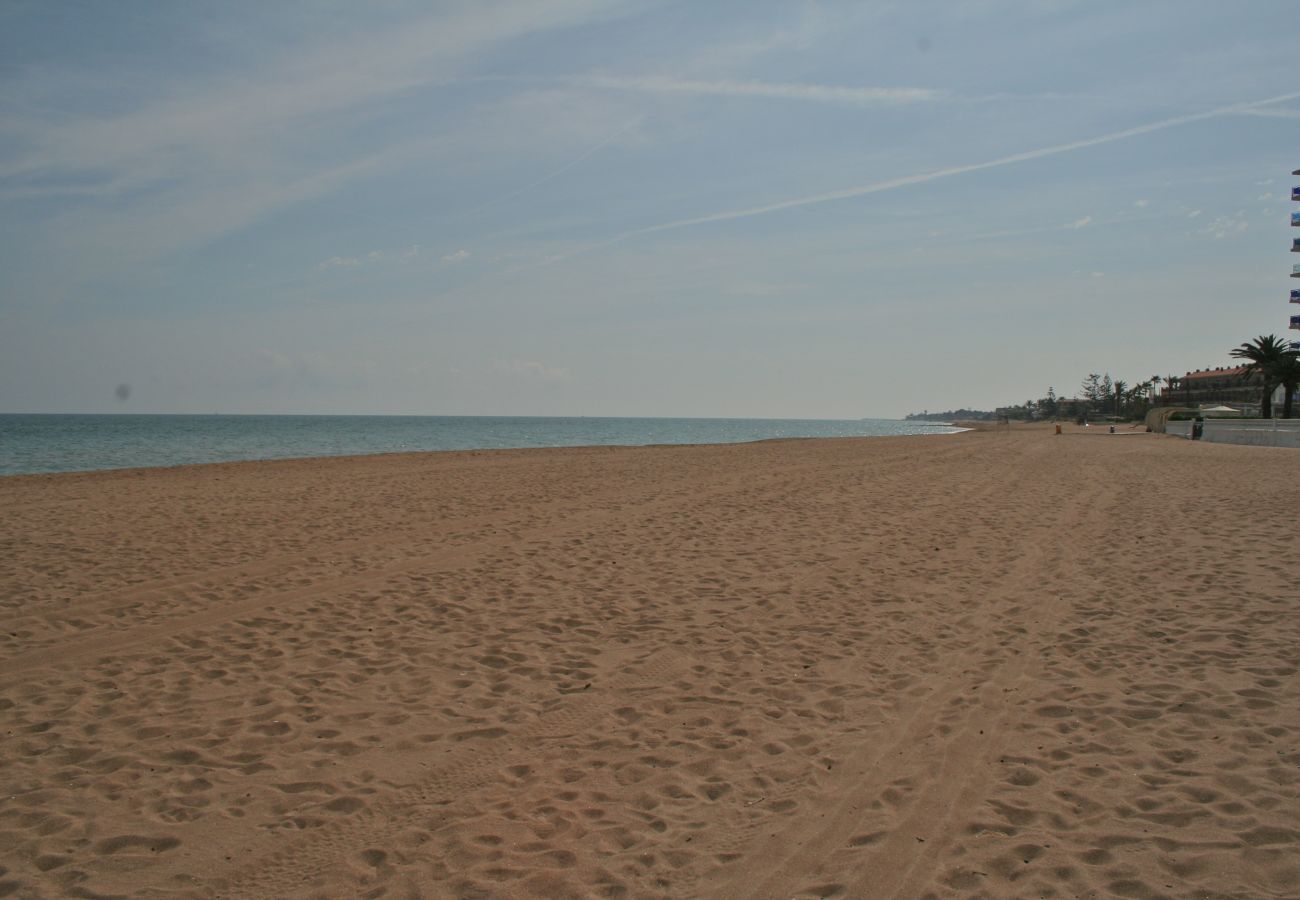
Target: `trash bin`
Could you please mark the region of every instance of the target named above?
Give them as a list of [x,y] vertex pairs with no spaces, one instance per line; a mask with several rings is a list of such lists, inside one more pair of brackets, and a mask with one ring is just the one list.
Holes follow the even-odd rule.
[[1191,434],[1191,439],[1196,440],[1201,439],[1203,433],[1204,421],[1203,419],[1197,419],[1193,422]]

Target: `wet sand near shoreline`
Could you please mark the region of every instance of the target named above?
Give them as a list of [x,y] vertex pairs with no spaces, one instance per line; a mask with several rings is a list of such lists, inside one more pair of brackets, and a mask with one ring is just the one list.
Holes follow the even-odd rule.
[[933,437],[797,440],[700,447],[590,448],[320,459],[0,478],[0,896],[441,897],[1296,897],[1300,877],[1300,597],[1295,574],[1298,452],[1042,427]]

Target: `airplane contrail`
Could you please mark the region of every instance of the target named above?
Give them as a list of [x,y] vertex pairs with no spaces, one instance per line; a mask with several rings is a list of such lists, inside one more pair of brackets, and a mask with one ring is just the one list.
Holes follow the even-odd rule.
[[982,162],[946,168],[752,207],[675,220],[624,232],[604,241],[576,251],[551,257],[548,261],[553,262],[589,252],[634,237],[710,223],[753,217],[795,208],[848,199],[965,174],[1070,152],[1195,122],[1230,115],[1255,112],[1259,108],[1300,98],[1300,91],[1264,99],[1234,104],[1202,112],[1183,115],[1072,142],[1017,153]]
[[1263,100],[1235,104],[1204,112],[1184,115],[1073,142],[1018,153],[983,162],[947,168],[809,196],[748,208],[677,220],[627,232],[626,237],[675,229],[700,224],[750,217],[793,208],[846,199],[987,169],[1009,165],[1108,143],[1197,121],[1250,111],[1256,108],[1300,98],[1300,91]]
[[1240,111],[1241,114],[1251,115],[1265,117],[1290,118],[1295,118],[1300,119],[1300,110],[1285,109],[1248,108]]

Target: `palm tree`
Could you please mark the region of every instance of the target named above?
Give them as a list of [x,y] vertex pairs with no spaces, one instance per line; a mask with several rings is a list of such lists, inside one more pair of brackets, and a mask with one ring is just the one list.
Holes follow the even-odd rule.
[[1129,390],[1128,400],[1130,407],[1130,413],[1139,410],[1144,412],[1150,406],[1153,399],[1155,390],[1153,382],[1146,381],[1135,385]]
[[1283,362],[1279,363],[1274,373],[1279,383],[1283,386],[1284,392],[1283,408],[1281,418],[1288,419],[1292,417],[1293,396],[1300,388],[1300,353],[1293,351]]
[[1253,342],[1244,343],[1230,353],[1232,357],[1246,361],[1242,375],[1244,380],[1254,380],[1262,384],[1261,405],[1261,417],[1267,419],[1272,418],[1271,395],[1279,381],[1278,372],[1288,359],[1293,359],[1297,352],[1290,349],[1287,342],[1274,335],[1261,336]]
[[[1180,376],[1171,374],[1167,374],[1164,378],[1166,385],[1166,389],[1170,403],[1176,402],[1173,395],[1180,382]],[[1190,399],[1190,393],[1187,398]]]
[[1126,382],[1122,380],[1115,380],[1112,385],[1114,393],[1114,407],[1113,414],[1118,418],[1121,414],[1122,406],[1128,386]]

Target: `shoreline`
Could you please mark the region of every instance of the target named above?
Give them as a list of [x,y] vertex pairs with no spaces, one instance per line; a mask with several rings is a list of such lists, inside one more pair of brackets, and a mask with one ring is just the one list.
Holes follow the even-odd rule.
[[1066,894],[1288,896],[1300,867],[1300,797],[1293,780],[1300,753],[1300,608],[1288,570],[1291,456],[1136,434],[1123,441],[1058,439],[1048,431],[968,432],[958,441],[816,438],[721,444],[381,454],[0,478],[0,584],[0,864],[16,895],[203,893],[236,896],[480,895],[485,896],[877,896]]
[[522,451],[577,450],[631,450],[648,448],[719,447],[793,441],[835,441],[892,438],[948,436],[980,429],[966,426],[944,425],[954,431],[911,434],[771,437],[749,440],[697,443],[603,444],[506,447],[460,448],[453,449],[380,451],[371,453],[355,453],[220,460],[182,463],[171,465],[114,467],[9,473],[0,473],[0,481],[7,479],[103,473],[140,473],[208,466],[236,465],[252,463],[309,462],[319,460],[345,460],[375,457],[393,457],[422,456],[434,454],[466,454],[509,453]]

